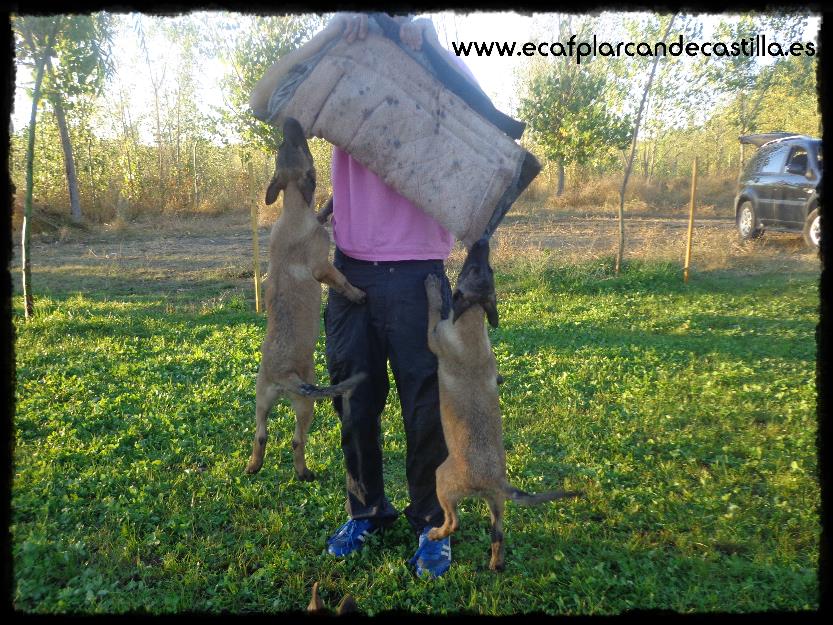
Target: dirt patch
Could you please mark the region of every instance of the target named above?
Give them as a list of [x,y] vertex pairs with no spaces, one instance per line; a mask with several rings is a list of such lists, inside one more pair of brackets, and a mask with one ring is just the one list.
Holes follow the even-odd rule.
[[[212,218],[146,219],[97,230],[74,230],[57,235],[53,233],[34,237],[32,253],[34,287],[37,291],[70,292],[89,290],[117,293],[155,293],[188,291],[197,286],[250,291],[253,273],[252,238],[248,216],[241,213]],[[493,237],[493,263],[496,267],[519,260],[564,263],[581,263],[615,256],[618,242],[618,222],[612,218],[572,215],[557,211],[538,209],[531,212],[510,212]],[[731,219],[701,219],[695,221],[692,255],[692,272],[725,269],[747,272],[780,270],[804,272],[820,270],[818,255],[805,247],[800,234],[766,233],[761,239],[745,244],[739,242]],[[665,260],[682,264],[685,256],[687,219],[638,217],[625,220],[626,259]],[[266,271],[268,262],[268,225],[259,227],[261,273]],[[454,276],[466,252],[458,243],[449,260],[449,275]],[[19,293],[19,248],[17,244],[11,269]]]
[[[496,260],[504,259],[508,261],[517,256],[532,258],[538,256],[550,258],[556,262],[576,264],[602,258],[615,258],[618,246],[618,221],[612,217],[566,215],[560,212],[539,209],[529,213],[521,212],[508,215],[495,235]],[[734,270],[746,272],[778,270],[817,271],[821,268],[817,253],[805,247],[801,235],[771,232],[755,241],[743,243],[737,237],[734,220],[715,218],[695,219],[692,238],[691,271]],[[633,217],[625,219],[625,259],[660,260],[684,264],[687,238],[688,218]]]

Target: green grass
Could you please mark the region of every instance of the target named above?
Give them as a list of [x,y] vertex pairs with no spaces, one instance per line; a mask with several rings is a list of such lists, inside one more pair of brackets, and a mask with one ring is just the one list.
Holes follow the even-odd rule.
[[[488,513],[481,500],[464,501],[449,574],[433,582],[413,579],[405,562],[416,546],[404,517],[372,548],[338,561],[324,553],[324,540],[344,519],[344,473],[337,418],[328,403],[317,404],[307,459],[320,480],[305,484],[293,479],[290,440],[294,419],[285,400],[273,411],[265,466],[255,477],[243,474],[254,430],[254,385],[265,321],[236,288],[221,291],[206,283],[171,295],[148,287],[107,293],[104,287],[74,294],[72,280],[38,300],[38,317],[24,324],[17,297],[17,403],[12,503],[13,601],[18,610],[41,612],[289,611],[306,608],[312,583],[319,579],[324,600],[332,606],[348,591],[367,614],[392,609],[429,613],[613,613],[636,608],[726,612],[818,609],[819,486],[816,477],[815,327],[817,319],[817,274],[699,274],[683,286],[677,266],[659,263],[630,264],[622,277],[612,277],[608,263],[534,270],[521,266],[497,268],[501,326],[490,333],[504,382],[501,397],[509,481],[526,491],[562,486],[585,489],[586,498],[527,508],[506,506],[507,569],[501,575],[488,571]],[[386,482],[390,499],[401,509],[408,504],[404,473],[405,438],[394,391],[383,415]],[[326,380],[322,338],[316,357],[319,380]]]

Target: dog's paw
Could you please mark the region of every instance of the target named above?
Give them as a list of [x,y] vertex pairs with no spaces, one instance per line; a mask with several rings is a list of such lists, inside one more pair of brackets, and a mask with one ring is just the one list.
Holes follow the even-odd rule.
[[425,279],[424,283],[429,304],[433,306],[441,306],[442,302],[440,283],[440,279],[434,274],[429,274]]
[[439,290],[440,286],[440,281],[438,277],[434,274],[428,274],[425,279],[424,284],[427,291],[432,289]]
[[360,305],[366,303],[366,293],[360,289],[354,287],[353,293],[350,299],[353,303]]
[[262,459],[258,460],[253,458],[249,460],[249,461],[245,471],[248,474],[256,474],[261,468],[263,463]]

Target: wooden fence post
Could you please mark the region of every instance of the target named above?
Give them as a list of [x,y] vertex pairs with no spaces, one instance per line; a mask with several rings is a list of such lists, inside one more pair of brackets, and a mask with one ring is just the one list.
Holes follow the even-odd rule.
[[689,222],[688,223],[687,241],[684,270],[684,283],[688,282],[691,253],[691,247],[693,230],[694,214],[697,180],[697,160],[695,156],[693,163],[690,202]]
[[250,159],[248,165],[249,190],[251,213],[251,223],[253,239],[254,288],[255,290],[255,303],[256,313],[261,313],[261,300],[259,250],[258,221],[258,203],[255,191],[252,163]]

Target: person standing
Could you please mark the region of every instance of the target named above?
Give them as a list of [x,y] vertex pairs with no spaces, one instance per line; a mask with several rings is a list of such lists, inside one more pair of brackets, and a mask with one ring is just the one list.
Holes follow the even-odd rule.
[[[407,442],[406,472],[410,502],[403,512],[418,538],[417,550],[410,560],[418,575],[441,576],[451,564],[450,538],[434,541],[427,539],[429,529],[443,525],[444,515],[436,496],[435,470],[448,456],[440,419],[437,359],[427,346],[427,301],[424,284],[427,274],[437,275],[442,285],[444,315],[449,314],[451,291],[444,264],[454,244],[454,237],[440,224],[336,146],[332,160],[334,264],[352,284],[366,293],[366,304],[356,305],[330,288],[325,312],[326,358],[332,385],[363,371],[369,375],[351,394],[349,417],[343,416],[341,396],[333,400],[341,422],[341,443],[345,461],[348,518],[327,542],[328,553],[342,558],[362,547],[367,537],[388,527],[399,515],[384,493],[381,435],[381,417],[389,390],[387,367],[389,361],[400,400]],[[399,16],[401,42],[417,51],[424,44],[439,47],[431,20]],[[335,17],[344,23],[343,36],[349,44],[367,36],[368,16],[364,14],[341,14]],[[450,56],[474,85],[474,78],[459,58]]]

